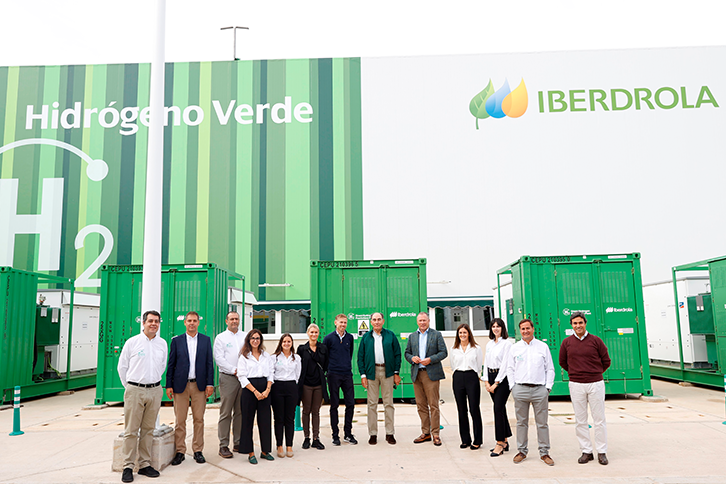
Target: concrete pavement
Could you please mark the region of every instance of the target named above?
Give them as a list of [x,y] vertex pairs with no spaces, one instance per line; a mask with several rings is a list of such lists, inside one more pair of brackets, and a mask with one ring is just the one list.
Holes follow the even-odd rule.
[[[726,436],[724,392],[653,380],[654,393],[668,398],[667,402],[646,402],[635,398],[609,397],[606,402],[610,465],[602,466],[594,462],[579,466],[576,461],[580,454],[575,434],[573,410],[569,400],[550,401],[551,455],[557,465],[548,467],[538,459],[534,421],[530,425],[530,457],[518,465],[513,464],[514,448],[500,457],[490,458],[488,449],[494,444],[491,401],[483,391],[482,406],[485,445],[478,452],[459,448],[456,408],[451,390],[451,377],[449,373],[442,385],[442,447],[411,443],[421,432],[415,405],[396,404],[396,446],[390,446],[382,438],[376,446],[367,445],[366,414],[365,404],[356,406],[354,432],[360,444],[335,447],[331,444],[328,406],[321,410],[321,440],[327,446],[324,451],[301,449],[302,431],[295,434],[294,457],[251,465],[239,453],[227,461],[217,455],[217,409],[207,409],[205,435],[207,464],[198,465],[189,457],[179,466],[166,468],[157,480],[135,475],[135,482],[276,482],[295,483],[318,482],[373,482],[461,483],[494,481],[556,483],[703,483],[726,483],[722,460],[726,452]],[[100,410],[81,410],[94,399],[94,388],[67,395],[60,395],[24,402],[21,416],[23,435],[12,437],[12,409],[0,411],[0,446],[3,450],[0,482],[33,483],[120,482],[121,475],[111,471],[113,440],[123,429],[123,407],[114,406]],[[173,425],[173,408],[162,407],[160,421]],[[513,405],[510,397],[508,412],[514,430]],[[379,414],[379,433],[383,436],[383,414]]]

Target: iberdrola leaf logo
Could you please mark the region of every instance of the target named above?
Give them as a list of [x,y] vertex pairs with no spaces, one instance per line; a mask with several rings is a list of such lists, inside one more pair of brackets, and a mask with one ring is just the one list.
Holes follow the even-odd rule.
[[478,122],[479,119],[485,119],[490,116],[486,109],[486,100],[495,92],[490,78],[487,87],[475,96],[471,101],[469,107],[470,112],[476,119],[476,129],[479,129]]
[[526,86],[522,78],[518,87],[511,92],[507,79],[504,83],[497,91],[494,90],[491,78],[486,88],[479,93],[470,101],[469,108],[470,112],[476,119],[476,128],[479,129],[478,122],[480,119],[493,118],[502,118],[504,117],[517,118],[521,116],[525,113],[528,106],[528,96]]

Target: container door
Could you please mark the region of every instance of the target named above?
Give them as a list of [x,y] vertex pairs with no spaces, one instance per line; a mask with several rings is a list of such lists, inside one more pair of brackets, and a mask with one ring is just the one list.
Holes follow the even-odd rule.
[[[360,373],[357,363],[357,358],[360,336],[371,330],[370,325],[370,319],[373,313],[378,311],[385,312],[385,308],[382,307],[381,272],[377,267],[368,269],[345,269],[341,271],[343,288],[342,313],[348,317],[348,324],[347,331],[355,335],[354,348],[352,363],[353,376],[355,387],[355,398],[366,398],[366,391],[360,383]],[[331,322],[335,317],[331,316]]]
[[407,343],[407,339],[402,338],[402,334],[405,338],[417,329],[416,317],[421,308],[427,308],[427,301],[421,301],[420,280],[419,267],[396,267],[392,269],[384,269],[386,281],[385,287],[386,297],[385,327],[394,332],[401,348],[402,360],[400,375],[403,383],[394,392],[394,398],[406,398],[413,395],[410,367],[403,357]]
[[726,372],[726,260],[721,260],[711,263],[709,267],[714,319],[714,325],[716,357],[718,366],[717,369],[720,373]]
[[598,311],[602,319],[602,334],[594,333],[601,337],[607,346],[612,363],[609,369],[604,376],[606,380],[642,379],[641,358],[639,344],[639,331],[638,316],[632,270],[633,266],[631,262],[598,263],[601,306]]
[[[557,349],[561,346],[562,340],[573,333],[570,321],[570,315],[575,312],[583,312],[587,319],[587,328],[589,332],[601,336],[600,323],[595,315],[595,306],[593,269],[591,264],[559,264],[555,267],[557,294],[557,309],[559,329],[557,333]],[[553,356],[557,373],[561,373],[563,382],[569,380],[568,374],[559,368],[559,349]]]

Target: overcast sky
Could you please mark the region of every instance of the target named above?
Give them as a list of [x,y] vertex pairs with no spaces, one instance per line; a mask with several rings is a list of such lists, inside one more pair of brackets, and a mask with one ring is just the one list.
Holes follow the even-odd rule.
[[[323,1],[167,0],[166,57],[168,61],[232,60],[232,32],[218,30],[227,25],[248,26],[250,31],[239,31],[237,53],[240,59],[456,54],[725,45],[726,37],[723,21],[726,16],[726,2],[720,1],[541,1],[521,0],[516,2],[470,1],[429,2],[368,0],[364,2]],[[151,57],[154,24],[151,0],[100,1],[73,0],[17,0],[4,2],[0,19],[0,65],[33,65],[149,62]]]

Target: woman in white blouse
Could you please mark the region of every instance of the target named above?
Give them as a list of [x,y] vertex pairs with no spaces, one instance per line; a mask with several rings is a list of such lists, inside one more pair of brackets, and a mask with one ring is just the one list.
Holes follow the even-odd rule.
[[240,444],[240,453],[248,453],[248,459],[251,464],[258,464],[254,454],[253,433],[254,419],[256,413],[261,449],[260,458],[266,460],[275,460],[271,453],[271,411],[269,394],[274,381],[274,364],[273,359],[264,349],[262,332],[253,328],[247,335],[238,360],[237,376],[243,389],[241,399],[242,426]]
[[[464,449],[468,447],[472,450],[478,450],[481,446],[483,437],[482,420],[480,406],[481,389],[479,376],[482,366],[482,348],[476,344],[471,330],[468,324],[461,324],[457,329],[455,341],[449,356],[451,367],[453,371],[453,390],[458,412],[459,429],[461,441],[460,448]],[[467,400],[472,419],[474,438],[472,442],[467,411]]]
[[[295,410],[299,402],[298,382],[301,372],[301,358],[293,353],[293,337],[288,333],[283,334],[273,355],[274,363],[274,384],[271,397],[274,416],[275,439],[276,439],[278,457],[293,457],[293,443]],[[283,429],[286,446],[286,453],[283,452]]]
[[486,346],[486,355],[484,363],[484,374],[482,378],[485,382],[485,390],[489,392],[493,402],[496,444],[489,455],[493,457],[499,456],[510,448],[506,438],[513,436],[506,412],[506,403],[510,393],[509,383],[506,377],[505,363],[513,342],[508,337],[506,326],[502,319],[496,318],[490,324],[489,341]]

